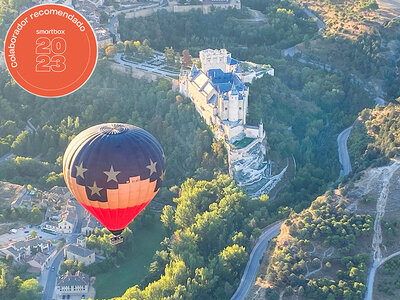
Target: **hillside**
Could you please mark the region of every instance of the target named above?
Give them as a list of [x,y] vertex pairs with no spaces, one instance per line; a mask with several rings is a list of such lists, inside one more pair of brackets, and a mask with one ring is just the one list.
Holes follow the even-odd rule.
[[400,177],[400,163],[397,159],[399,152],[398,132],[400,109],[398,105],[391,104],[387,107],[363,110],[353,128],[349,142],[351,157],[356,166],[352,176],[344,179],[338,188],[327,192],[313,201],[310,207],[299,213],[292,213],[282,226],[280,235],[270,250],[271,254],[267,271],[258,279],[254,292],[258,290],[250,299],[272,299],[281,295],[285,299],[308,299],[363,299],[364,293],[368,292],[374,295],[373,299],[387,299],[391,296],[400,295],[397,280],[399,275],[396,270],[397,260],[388,260],[400,254],[400,236],[398,232],[400,209],[399,183]]
[[270,286],[266,291],[267,298],[282,293],[285,299],[290,299],[290,295],[297,295],[302,299],[333,299],[337,297],[350,296],[354,299],[360,299],[365,289],[367,268],[370,262],[368,251],[371,241],[371,235],[373,227],[373,220],[372,216],[353,209],[349,206],[355,201],[347,197],[339,189],[317,198],[311,205],[311,207],[298,214],[293,214],[286,220],[282,226],[280,235],[276,238],[276,245],[273,251],[265,279],[262,283],[265,287]]
[[361,112],[358,118],[355,122],[348,141],[349,154],[351,159],[354,172],[358,172],[368,166],[376,166],[388,163],[389,159],[394,158],[400,155],[400,137],[399,133],[400,125],[400,105],[391,103],[385,108],[378,107],[374,109],[366,109]]

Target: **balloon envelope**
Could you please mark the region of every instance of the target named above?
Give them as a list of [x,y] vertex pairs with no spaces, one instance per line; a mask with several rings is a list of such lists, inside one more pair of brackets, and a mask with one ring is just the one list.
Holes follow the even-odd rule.
[[147,131],[129,124],[113,123],[107,123],[94,126],[85,130],[76,136],[68,146],[63,158],[63,171],[66,184],[70,191],[80,203],[108,229],[115,234],[119,234],[146,206],[158,192],[165,175],[165,161],[162,149],[157,140]]

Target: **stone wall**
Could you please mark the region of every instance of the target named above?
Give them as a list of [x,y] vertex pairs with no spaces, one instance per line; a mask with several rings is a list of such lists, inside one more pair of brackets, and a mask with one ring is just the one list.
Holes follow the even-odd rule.
[[110,62],[110,66],[112,70],[130,75],[134,78],[140,79],[144,79],[150,82],[151,81],[155,81],[160,78],[162,78],[169,79],[169,78],[153,73],[146,71],[130,67],[131,66],[124,66],[120,64],[112,62]]
[[165,10],[169,12],[180,13],[187,12],[198,9],[202,11],[205,15],[211,12],[213,8],[225,9],[234,8],[240,9],[240,2],[236,3],[219,4],[213,5],[209,4],[199,5],[176,5],[164,7],[152,7],[143,9],[136,11],[127,12],[125,15],[126,18],[132,18],[145,17],[150,15],[160,10]]

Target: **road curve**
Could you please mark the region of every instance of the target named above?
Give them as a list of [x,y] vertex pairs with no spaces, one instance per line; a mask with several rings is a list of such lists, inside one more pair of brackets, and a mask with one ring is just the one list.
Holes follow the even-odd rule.
[[347,175],[352,171],[350,158],[348,152],[347,145],[347,141],[349,137],[352,127],[352,125],[341,132],[338,136],[337,141],[338,147],[339,161],[342,166],[342,168],[340,172],[339,178]]
[[272,226],[268,229],[262,233],[252,251],[240,282],[239,286],[234,294],[230,300],[240,300],[244,299],[253,284],[255,280],[258,269],[259,268],[261,259],[270,240],[278,235],[280,231],[280,228],[283,222],[279,220],[279,222]]

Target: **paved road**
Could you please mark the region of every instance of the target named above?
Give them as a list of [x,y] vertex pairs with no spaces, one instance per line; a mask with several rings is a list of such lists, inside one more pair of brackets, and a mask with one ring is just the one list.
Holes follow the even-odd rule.
[[251,19],[245,19],[244,21],[248,22],[259,23],[265,23],[266,21],[266,16],[261,12],[257,10],[251,9],[248,7],[247,7],[252,17]]
[[239,286],[235,293],[230,300],[240,300],[244,299],[254,282],[256,278],[257,272],[260,265],[260,262],[263,255],[270,240],[275,237],[279,234],[282,223],[283,222],[279,222],[262,233],[252,251],[249,260],[247,264]]
[[338,147],[339,161],[342,166],[342,168],[340,172],[339,178],[347,175],[352,171],[350,158],[348,152],[347,145],[347,141],[349,137],[352,127],[352,125],[341,132],[338,137],[337,140]]
[[11,158],[15,157],[15,155],[11,153],[7,153],[9,154],[5,154],[4,156],[0,157],[0,164]]
[[316,22],[319,29],[325,29],[326,26],[325,26],[324,22],[315,15],[312,11],[307,8],[304,8],[303,10],[307,15],[308,16],[312,18],[315,18],[317,21]]
[[121,41],[120,36],[120,34],[115,30],[116,28],[115,23],[117,22],[118,18],[117,14],[116,16],[111,17],[109,23],[108,27],[110,32],[115,36],[116,40],[116,42]]
[[[50,270],[44,270],[42,275],[41,273],[40,283],[45,286],[45,290],[43,295],[42,300],[53,300],[52,295],[53,297],[59,266],[63,262],[64,258],[62,249],[56,256],[56,257],[51,265]],[[81,232],[82,222],[84,215],[84,208],[80,204],[76,202],[75,205],[78,218],[78,222],[77,223],[72,234],[65,234],[64,236],[66,240],[67,244],[65,245],[63,249],[70,244],[76,243],[77,239]],[[51,267],[55,267],[55,271],[51,271]]]
[[[63,254],[63,250],[61,250],[56,256],[49,270],[45,270],[42,275],[46,284],[46,286],[43,295],[42,300],[52,300],[53,298],[53,293],[55,288],[57,276],[59,268],[60,265],[64,258]],[[54,271],[50,270],[54,267]]]

